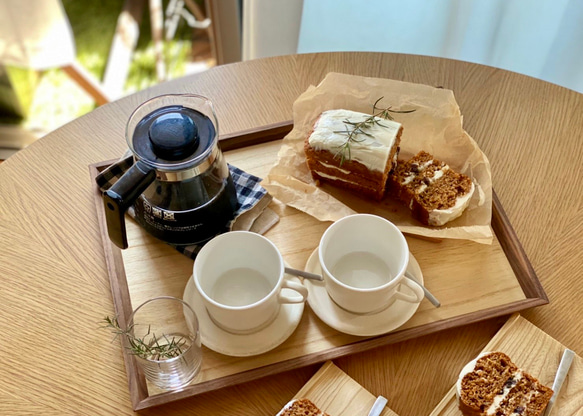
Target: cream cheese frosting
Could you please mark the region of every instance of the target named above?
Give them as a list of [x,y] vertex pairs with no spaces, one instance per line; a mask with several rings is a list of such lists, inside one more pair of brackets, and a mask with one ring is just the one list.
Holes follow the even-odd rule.
[[457,198],[454,206],[446,209],[438,210],[434,210],[429,213],[429,217],[428,221],[430,225],[435,226],[439,226],[444,224],[452,220],[457,218],[462,215],[463,211],[467,208],[474,193],[475,189],[474,183],[472,182],[470,190],[465,194]]
[[329,179],[343,182],[355,185],[361,186],[363,185],[356,182],[353,182],[345,179],[323,173],[319,171],[314,171],[317,175],[321,176],[321,177]]
[[331,179],[336,180],[334,181],[339,181],[353,184],[354,185],[358,185],[358,183],[356,182],[348,181],[345,179],[340,178],[336,176],[329,175],[325,173],[315,170],[314,172],[318,174],[320,176],[324,178]]
[[[425,191],[428,186],[443,176],[445,171],[449,170],[449,165],[445,165],[438,168],[434,173],[432,177],[425,178],[423,183],[422,183],[415,189],[415,193],[419,194]],[[432,164],[433,164],[433,160],[429,160],[419,166],[417,172],[411,172],[408,176],[406,176],[402,182],[403,185],[407,185],[413,181],[417,177],[417,173],[422,171]]]
[[[507,398],[513,388],[522,377],[522,370],[519,369],[518,371],[514,373],[512,377],[515,381],[513,384],[509,385],[505,384],[502,390],[502,394],[497,394],[494,398],[492,403],[489,407],[486,412],[487,415],[494,415],[502,402]],[[463,378],[468,374],[474,371],[478,360],[491,352],[484,352],[464,366],[459,375],[456,384],[456,394],[459,401],[461,395],[462,383]],[[530,400],[531,395],[530,394],[525,401],[527,404]],[[512,415],[518,415],[518,413],[513,412]]]
[[[401,124],[397,122],[376,117],[381,125],[375,124],[366,127],[366,132],[371,135],[359,134],[355,137],[359,140],[350,142],[350,160],[355,160],[366,166],[369,170],[384,171],[387,164],[390,152],[395,143]],[[358,123],[365,120],[369,114],[342,109],[324,111],[315,125],[312,133],[309,138],[309,145],[316,150],[325,150],[338,155],[347,139],[347,132],[353,127],[343,122],[347,120]]]
[[494,415],[501,404],[508,396],[510,392],[514,387],[518,381],[522,378],[522,371],[518,370],[513,376],[515,383],[510,385],[505,384],[502,390],[502,394],[497,394],[494,398],[492,403],[487,410],[487,415]]
[[317,163],[329,169],[336,170],[345,174],[349,174],[352,173],[348,170],[340,168],[337,166],[332,165],[325,163],[321,161],[317,161]]

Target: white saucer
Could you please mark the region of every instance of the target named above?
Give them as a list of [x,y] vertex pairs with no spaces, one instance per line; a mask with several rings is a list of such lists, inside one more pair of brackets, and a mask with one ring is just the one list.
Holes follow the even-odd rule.
[[[325,288],[324,282],[304,279],[303,283],[308,288],[309,294],[307,301],[312,309],[319,318],[329,326],[343,333],[360,336],[372,336],[384,334],[394,330],[408,321],[419,307],[419,303],[412,303],[397,299],[388,307],[379,313],[363,315],[352,313],[341,308],[331,299]],[[307,261],[305,271],[321,275],[322,271],[319,262],[317,247]],[[419,282],[423,284],[423,276],[419,265],[414,256],[410,253],[410,259],[407,269]],[[398,290],[408,293],[413,294],[412,290],[404,285],[400,285]]]
[[[257,355],[272,350],[284,342],[294,331],[300,322],[304,308],[304,303],[292,304],[282,304],[278,315],[268,326],[256,332],[242,335],[230,333],[216,326],[211,319],[191,276],[185,288],[183,300],[193,308],[198,318],[202,343],[207,347],[212,350],[225,355],[241,357]],[[285,288],[281,292],[292,296],[298,292]],[[288,276],[289,280],[301,281],[294,277]]]

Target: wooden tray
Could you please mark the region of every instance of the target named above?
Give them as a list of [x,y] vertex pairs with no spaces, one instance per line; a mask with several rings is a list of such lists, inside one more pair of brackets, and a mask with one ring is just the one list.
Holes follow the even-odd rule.
[[[317,372],[298,392],[293,399],[308,398],[321,410],[333,416],[366,416],[377,398],[341,370],[330,361],[328,361]],[[380,416],[399,416],[395,412],[390,409],[387,405]]]
[[[559,342],[516,313],[507,322],[485,347],[483,351],[500,351],[506,353],[514,363],[536,377],[544,384],[551,387],[565,347]],[[558,398],[551,412],[551,416],[583,415],[583,359],[576,355]],[[459,409],[454,385],[444,398],[433,411],[430,416],[463,416]]]
[[[494,194],[492,226],[495,236],[493,245],[484,245],[462,240],[445,240],[438,242],[407,236],[410,249],[420,264],[426,285],[441,301],[443,307],[436,309],[425,299],[411,320],[393,332],[375,337],[365,338],[347,335],[330,328],[317,318],[307,305],[297,329],[287,341],[272,351],[258,356],[242,358],[230,357],[205,349],[202,371],[191,384],[179,392],[162,392],[147,384],[132,356],[123,351],[132,403],[136,411],[224,387],[400,341],[545,304],[548,300],[498,200]],[[162,295],[181,297],[192,270],[193,262],[169,246],[151,237],[132,221],[127,221],[129,249],[120,251],[108,238],[100,192],[95,185],[94,195],[115,308],[120,324],[124,325],[133,308],[149,298]],[[265,235],[276,244],[290,267],[302,269],[330,223],[323,222],[274,200],[270,206],[280,217],[280,222]],[[289,121],[224,137],[221,141],[228,162],[260,177],[266,176],[277,157],[280,146],[279,140],[292,128]],[[97,163],[89,168],[93,177],[112,162]]]

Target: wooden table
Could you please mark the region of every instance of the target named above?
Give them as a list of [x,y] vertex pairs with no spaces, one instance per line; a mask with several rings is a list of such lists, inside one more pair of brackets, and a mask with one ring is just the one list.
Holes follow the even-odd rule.
[[[583,95],[528,77],[493,68],[440,58],[374,53],[335,53],[278,57],[218,67],[204,73],[166,83],[101,107],[43,138],[0,165],[0,275],[2,279],[0,325],[0,414],[132,414],[120,345],[98,328],[102,317],[114,311],[87,165],[119,156],[126,148],[123,129],[131,111],[147,98],[164,93],[198,93],[210,97],[216,105],[222,133],[230,133],[292,119],[292,102],[311,84],[316,84],[330,71],[396,79],[453,89],[465,120],[464,127],[491,160],[494,187],[551,302],[522,315],[579,354],[583,354],[583,196],[583,169]],[[462,365],[474,357],[502,325],[503,320],[495,319],[338,359],[335,363],[369,391],[388,397],[391,408],[402,416],[428,414],[452,386]],[[283,398],[291,398],[320,366],[315,365],[231,387],[148,410],[143,414],[206,415],[269,415],[278,412]]]

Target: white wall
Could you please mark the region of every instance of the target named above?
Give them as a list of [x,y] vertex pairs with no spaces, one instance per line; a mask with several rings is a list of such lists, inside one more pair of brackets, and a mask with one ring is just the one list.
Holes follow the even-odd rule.
[[406,53],[445,57],[489,65],[525,74],[583,92],[583,1],[578,0],[330,0],[304,0],[297,53],[333,51],[372,51]]
[[297,49],[303,4],[303,0],[243,0],[243,30],[242,53],[244,60],[296,53]]

